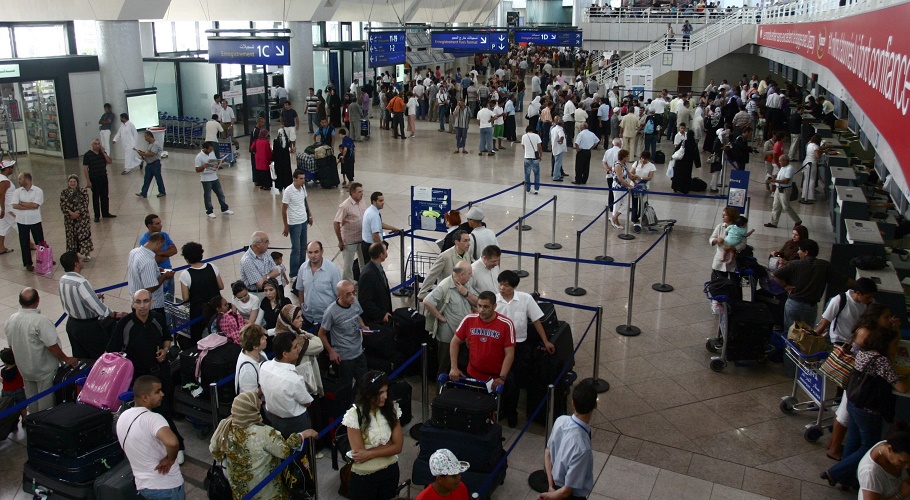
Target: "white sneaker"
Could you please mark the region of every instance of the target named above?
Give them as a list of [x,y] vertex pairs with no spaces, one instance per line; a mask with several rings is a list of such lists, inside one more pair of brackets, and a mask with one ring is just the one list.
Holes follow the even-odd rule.
[[208,217],[213,219],[217,217],[214,213],[208,213],[207,215]]
[[185,461],[184,451],[183,450],[179,450],[177,455],[176,462],[178,465],[182,465]]
[[233,215],[234,213],[235,212],[231,210],[228,210],[221,212],[226,215]]

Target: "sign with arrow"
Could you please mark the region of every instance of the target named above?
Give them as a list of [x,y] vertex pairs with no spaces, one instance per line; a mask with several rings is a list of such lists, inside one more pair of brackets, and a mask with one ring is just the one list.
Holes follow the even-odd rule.
[[404,31],[396,31],[392,32],[370,32],[368,36],[369,52],[369,67],[376,67],[403,64],[406,62],[406,35]]
[[533,43],[538,45],[549,46],[582,47],[582,35],[581,31],[558,31],[536,30],[515,30],[515,43]]
[[470,53],[504,53],[509,51],[509,43],[508,32],[501,30],[494,31],[431,31],[431,44],[433,48],[440,48],[447,52]]
[[229,38],[209,37],[208,42],[208,61],[212,64],[239,64],[262,65],[290,65],[290,43],[289,38],[267,38],[261,37]]

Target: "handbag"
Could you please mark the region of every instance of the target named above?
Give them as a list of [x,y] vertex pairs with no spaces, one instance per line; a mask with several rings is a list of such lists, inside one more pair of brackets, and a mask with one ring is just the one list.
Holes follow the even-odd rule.
[[685,148],[682,144],[671,156],[671,159],[676,160],[681,160],[684,156],[685,152]]
[[868,255],[861,256],[858,256],[851,259],[850,264],[861,270],[880,270],[887,267],[887,262],[883,257]]
[[790,326],[787,338],[798,347],[803,354],[813,354],[828,350],[828,342],[823,336],[817,335],[809,324],[800,321],[796,321]]
[[270,162],[269,166],[270,176],[273,181],[277,180],[277,176],[274,162]]
[[852,344],[847,343],[842,345],[835,345],[829,355],[819,369],[819,372],[826,376],[837,384],[840,388],[846,388],[849,382],[850,376],[854,369],[855,359],[852,353]]
[[[893,419],[895,408],[895,398],[892,392],[892,386],[883,378],[871,373],[854,369],[850,376],[847,388],[845,392],[850,403],[869,412],[881,415],[884,420],[890,423]],[[867,363],[866,367],[870,366],[876,358],[881,357],[880,353]]]
[[217,461],[213,461],[213,463],[206,475],[204,482],[204,487],[206,488],[209,500],[232,498],[232,490],[229,482],[224,473],[224,469]]
[[49,244],[45,241],[36,245],[35,272],[40,275],[51,276],[54,272],[54,267],[55,263],[53,255],[53,251]]
[[789,195],[789,201],[793,202],[799,199],[799,195],[800,195],[798,187],[793,183],[791,181],[791,185],[787,188],[790,190]]
[[674,175],[675,159],[671,159],[668,165],[667,169],[666,174],[668,178],[672,179]]

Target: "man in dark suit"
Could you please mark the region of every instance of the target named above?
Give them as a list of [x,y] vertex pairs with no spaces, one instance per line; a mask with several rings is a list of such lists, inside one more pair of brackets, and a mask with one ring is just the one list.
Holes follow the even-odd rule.
[[382,265],[387,257],[387,243],[384,241],[380,243],[373,243],[369,249],[370,262],[361,269],[360,279],[358,283],[358,294],[359,302],[363,310],[361,317],[365,323],[379,323],[388,324],[391,320],[392,306],[389,283]]

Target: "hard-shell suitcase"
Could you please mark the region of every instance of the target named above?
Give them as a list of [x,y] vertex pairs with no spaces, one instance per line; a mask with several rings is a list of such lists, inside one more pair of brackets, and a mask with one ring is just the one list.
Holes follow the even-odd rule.
[[478,433],[486,433],[491,426],[497,423],[498,415],[498,399],[495,395],[463,386],[458,386],[458,382],[449,381],[443,386],[442,391],[431,403],[431,417],[433,425],[440,428],[457,430],[465,432]]
[[360,136],[362,137],[369,138],[370,136],[370,121],[365,119],[360,121]]
[[49,474],[44,473],[37,470],[27,461],[23,467],[22,485],[23,491],[29,494],[34,495],[38,498],[57,499],[67,499],[92,500],[96,498],[93,491],[93,482],[79,483],[74,483],[63,481]]
[[94,484],[94,496],[100,500],[135,500],[139,498],[135,483],[134,475],[128,460],[122,460],[121,462],[97,478]]
[[[11,433],[15,432],[18,426],[20,417],[20,411],[15,411],[1,420],[0,421],[0,441],[5,440]],[[13,398],[8,397],[0,398],[0,413],[2,413],[16,404]]]
[[340,181],[335,156],[328,156],[317,160],[316,159],[317,173],[317,179],[322,187],[327,189],[337,187],[340,183]]
[[[435,477],[430,473],[429,460],[417,457],[414,463],[412,471],[412,483],[420,485],[429,485],[435,481]],[[473,472],[469,470],[462,473],[461,480],[466,486],[470,494],[477,492],[487,480],[490,472]],[[499,470],[494,478],[490,483],[484,494],[478,497],[481,500],[486,500],[490,499],[493,492],[504,482],[508,466],[507,460]],[[495,456],[497,464],[504,454],[504,451]]]
[[433,425],[431,421],[427,421],[420,428],[419,443],[420,449],[418,457],[428,461],[431,455],[436,451],[443,448],[450,449],[459,460],[469,462],[471,466],[470,470],[476,472],[490,472],[494,468],[503,449],[503,440],[502,427],[498,424],[494,425],[485,433],[467,433],[459,431],[439,428]]
[[24,423],[28,445],[66,457],[77,457],[108,443],[117,441],[113,430],[113,417],[111,413],[86,404],[68,402],[27,416]]
[[[203,388],[205,397],[209,398],[209,383],[218,382],[234,374],[238,357],[242,351],[242,347],[230,341],[209,351],[202,360],[200,364],[200,384]],[[231,402],[236,395],[234,383],[226,383],[218,388],[220,402]]]
[[[75,366],[63,363],[56,371],[53,382],[56,385],[64,381],[72,378],[83,371],[92,367],[94,361],[88,360],[80,360]],[[54,396],[56,405],[66,402],[75,402],[77,399],[78,391],[76,383],[72,383],[54,392]]]
[[28,461],[34,469],[58,479],[73,483],[84,483],[93,481],[108,470],[121,462],[124,458],[124,453],[117,441],[112,441],[77,457],[67,457],[44,450],[31,445],[27,446]]
[[129,389],[133,379],[134,372],[133,363],[120,353],[104,353],[93,366],[78,397],[78,401],[103,409],[114,412],[118,410],[120,406],[119,395]]
[[397,378],[389,382],[388,393],[389,397],[399,406],[401,413],[399,420],[402,426],[408,425],[411,421],[413,417],[412,406],[412,386],[405,380],[401,378]]
[[376,331],[363,334],[362,339],[363,349],[367,354],[395,362],[397,357],[396,346],[396,333],[393,327],[389,325],[378,324],[369,324],[369,328]]

